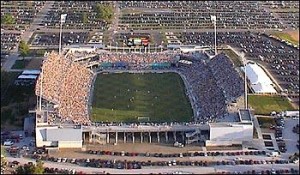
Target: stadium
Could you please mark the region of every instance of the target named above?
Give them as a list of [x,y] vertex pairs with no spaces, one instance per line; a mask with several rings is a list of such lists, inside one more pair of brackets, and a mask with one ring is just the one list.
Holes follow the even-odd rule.
[[[138,53],[124,52],[111,52],[101,49],[88,49],[82,52],[82,48],[66,48],[62,56],[54,52],[50,53],[44,61],[41,73],[36,84],[36,93],[38,100],[36,114],[36,140],[37,146],[41,146],[61,148],[83,148],[85,143],[113,144],[124,143],[161,143],[172,144],[176,142],[185,144],[216,145],[240,144],[253,138],[253,127],[250,111],[239,105],[244,99],[244,86],[242,75],[233,68],[233,64],[229,57],[223,53],[213,56],[207,48],[189,47],[157,52],[142,52]],[[228,77],[224,72],[230,73]],[[231,83],[222,83],[227,81]],[[224,64],[216,64],[220,62]]]

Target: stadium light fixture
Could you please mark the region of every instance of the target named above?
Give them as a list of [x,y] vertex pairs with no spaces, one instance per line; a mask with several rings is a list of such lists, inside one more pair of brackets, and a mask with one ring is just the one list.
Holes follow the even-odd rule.
[[247,97],[248,99],[247,94],[247,80],[246,67],[247,61],[245,57],[245,53],[243,51],[241,54],[242,61],[244,65],[244,85],[245,91],[244,89],[245,93],[244,102],[245,109],[248,109],[248,101]]
[[41,75],[40,73],[41,78],[40,76],[41,80],[40,85],[40,91],[39,104],[39,109],[41,113],[42,109],[42,88],[43,74],[43,69],[41,69]]
[[216,29],[216,22],[217,20],[215,15],[211,15],[211,21],[213,22],[214,26],[214,35],[215,49],[215,55],[217,55],[217,38],[216,34],[217,36]]
[[60,23],[61,23],[60,28],[60,33],[59,48],[59,55],[61,55],[62,47],[62,42],[61,44],[62,40],[62,28],[63,22],[64,24],[66,20],[67,14],[61,14],[61,18]]

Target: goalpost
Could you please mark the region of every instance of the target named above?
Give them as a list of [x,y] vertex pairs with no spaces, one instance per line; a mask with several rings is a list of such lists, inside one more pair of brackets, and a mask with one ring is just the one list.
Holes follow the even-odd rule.
[[141,122],[149,122],[150,121],[150,117],[138,117],[138,121]]

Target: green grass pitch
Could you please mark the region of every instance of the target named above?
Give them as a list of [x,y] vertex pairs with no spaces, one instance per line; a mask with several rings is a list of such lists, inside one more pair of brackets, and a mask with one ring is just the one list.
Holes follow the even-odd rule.
[[285,98],[277,96],[263,95],[248,95],[248,101],[250,106],[255,110],[255,114],[259,114],[268,115],[273,111],[279,112],[287,110],[295,110],[288,100]]
[[173,121],[182,122],[192,121],[193,112],[188,98],[185,94],[185,88],[184,83],[179,74],[173,73],[138,73],[134,74],[130,73],[113,73],[111,74],[98,74],[94,86],[91,117],[92,121],[124,122],[139,122],[138,118],[149,117],[149,121],[154,122],[169,122]]

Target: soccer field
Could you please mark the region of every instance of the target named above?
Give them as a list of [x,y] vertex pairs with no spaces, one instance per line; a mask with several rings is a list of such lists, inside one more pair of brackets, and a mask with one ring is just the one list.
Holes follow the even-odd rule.
[[183,122],[192,120],[193,112],[188,98],[185,94],[185,88],[184,83],[179,74],[173,73],[143,73],[145,74],[138,73],[134,74],[130,73],[117,73],[112,74],[98,74],[94,86],[92,108],[92,121],[126,122],[137,122],[142,120],[146,122],[148,118],[152,122],[170,122],[172,121]]

